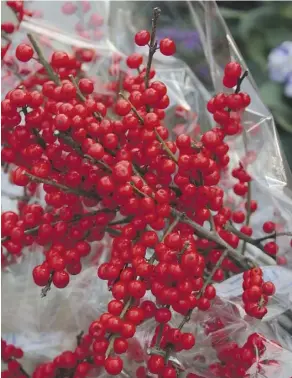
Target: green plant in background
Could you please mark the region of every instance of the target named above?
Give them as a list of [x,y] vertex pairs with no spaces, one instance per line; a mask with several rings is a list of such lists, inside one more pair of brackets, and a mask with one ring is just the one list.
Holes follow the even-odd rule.
[[[277,124],[285,131],[292,133],[292,99],[288,95],[292,96],[291,89],[285,91],[285,85],[292,84],[292,2],[261,2],[258,7],[250,10],[235,10],[221,7],[220,10],[228,25],[248,64],[259,87],[262,97],[266,104],[272,111]],[[290,51],[287,51],[287,59],[282,55],[283,49],[282,43],[286,41],[291,41],[290,47]],[[287,77],[281,77],[283,68]]]

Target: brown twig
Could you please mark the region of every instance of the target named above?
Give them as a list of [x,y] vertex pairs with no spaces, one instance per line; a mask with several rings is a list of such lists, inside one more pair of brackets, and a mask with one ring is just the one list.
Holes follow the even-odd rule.
[[[65,223],[73,223],[78,221],[84,218],[94,216],[98,214],[99,213],[112,213],[117,211],[113,210],[112,210],[105,208],[106,209],[101,209],[92,211],[87,213],[81,214],[77,214],[70,220]],[[25,234],[28,235],[32,234],[38,231],[39,227],[40,226],[36,226],[36,227],[31,228],[24,231]],[[10,237],[8,236],[1,238],[1,242],[4,242],[10,239]],[[52,227],[53,226],[59,223],[60,221],[61,220],[57,220],[51,223]],[[108,225],[112,225],[114,224],[110,224]]]
[[[245,225],[249,227],[251,215],[251,183],[249,180],[248,184],[247,199],[247,209],[246,220]],[[244,255],[246,247],[247,242],[244,239],[241,251],[241,254]]]
[[[74,76],[73,75],[69,75],[69,77],[71,81],[76,89],[77,93],[77,95],[82,102],[85,102],[86,100],[85,96],[84,96],[80,90],[80,89]],[[99,121],[101,121],[103,118],[99,112],[93,112],[93,116]]]
[[47,293],[51,290],[51,286],[53,279],[54,271],[52,271],[50,275],[49,281],[48,282],[46,286],[42,288],[41,293],[41,298],[42,298],[46,297]]
[[46,70],[50,79],[57,85],[60,85],[61,83],[59,76],[56,74],[52,67],[47,61],[44,56],[42,51],[37,41],[33,35],[29,33],[28,32],[27,36],[31,43],[34,49],[38,56],[39,61],[43,66]]
[[[292,232],[278,232],[280,233],[275,232],[271,234],[260,238],[254,239],[253,240],[255,244],[253,245],[257,245],[263,241],[267,240],[268,239],[276,238],[282,236],[287,236],[292,237]],[[251,244],[253,244],[252,242]]]
[[125,95],[121,92],[119,92],[119,94],[122,98],[130,103],[131,107],[131,109],[133,112],[137,117],[140,123],[140,124],[144,124],[144,120],[140,115],[135,107]]
[[76,337],[77,342],[77,346],[79,346],[81,344],[82,338],[84,334],[84,331],[81,331]]
[[156,128],[154,129],[156,137],[160,143],[161,143],[163,148],[167,153],[171,160],[172,160],[177,164],[178,164],[178,160],[176,156],[174,155],[165,142],[159,134]]
[[88,192],[82,189],[77,189],[68,187],[55,181],[50,180],[38,177],[28,172],[25,172],[25,175],[29,177],[32,181],[49,185],[56,187],[65,192],[76,194],[76,195],[90,198],[94,198],[100,201],[100,197],[96,194],[91,192]]
[[[112,351],[113,346],[114,342],[114,341],[117,336],[116,334],[112,334],[109,338],[109,344],[105,354],[106,358],[109,356]],[[120,315],[120,319],[123,319],[127,312],[129,308],[132,304],[134,299],[132,298],[134,297],[130,297],[125,304],[122,311]]]
[[155,51],[156,53],[157,47],[156,34],[157,22],[160,15],[161,11],[159,7],[155,7],[153,10],[152,19],[152,24],[151,37],[149,45],[149,52],[146,70],[145,77],[145,87],[148,88],[149,84],[149,79],[152,62]]
[[235,90],[235,94],[238,94],[239,93],[241,89],[241,85],[243,81],[248,75],[248,71],[246,70],[240,78],[239,78],[237,82],[237,86]]

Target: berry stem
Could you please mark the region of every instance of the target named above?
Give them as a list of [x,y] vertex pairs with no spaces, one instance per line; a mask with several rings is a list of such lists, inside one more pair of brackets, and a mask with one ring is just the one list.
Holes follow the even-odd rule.
[[[251,209],[251,183],[249,180],[248,184],[247,199],[247,212],[245,225],[249,227],[251,215],[252,214]],[[244,256],[245,252],[247,242],[244,239],[241,252],[242,256],[243,254]]]
[[46,296],[49,291],[50,291],[53,278],[54,272],[55,271],[52,271],[49,278],[48,282],[46,286],[42,288],[41,293],[41,298],[47,297]]
[[[108,209],[104,208],[106,209],[95,210],[84,214],[76,214],[71,220],[66,222],[67,224],[75,222],[84,218],[94,216],[98,214],[99,213],[104,213],[116,212],[113,210]],[[25,234],[27,235],[32,234],[37,231],[38,231],[39,227],[40,226],[36,226],[36,227],[31,228],[24,231]],[[10,239],[10,237],[8,236],[1,238],[1,242],[4,242]],[[60,220],[58,220],[50,224],[53,226],[60,222]],[[108,225],[116,225],[112,223],[111,223]],[[117,230],[112,230],[115,231],[119,231]]]
[[119,96],[120,96],[125,100],[129,102],[131,106],[131,108],[133,112],[137,117],[140,123],[140,124],[144,124],[144,120],[140,115],[137,110],[134,106],[125,95],[121,92],[119,92]]
[[263,245],[262,246],[261,242],[267,239],[272,238],[276,236],[291,236],[292,234],[292,232],[276,233],[262,238],[254,239],[244,234],[237,229],[231,224],[228,227],[227,225],[227,230],[229,230],[234,234],[240,238],[242,240],[247,242],[245,243],[248,243],[255,246],[266,254],[266,252]]
[[49,185],[56,187],[65,192],[67,192],[75,194],[79,196],[82,196],[90,198],[94,198],[99,200],[100,198],[97,194],[88,192],[84,190],[80,189],[76,189],[68,187],[62,184],[60,184],[55,181],[50,180],[38,177],[28,172],[25,172],[25,175],[29,177],[32,181]]
[[238,94],[239,93],[241,89],[241,85],[243,81],[248,75],[248,71],[246,70],[243,74],[238,80],[236,89],[235,90],[235,94]]
[[[171,208],[171,212],[173,216],[180,216],[182,222],[191,226],[195,230],[199,233],[199,235],[209,240],[214,242],[222,247],[227,250],[231,257],[238,262],[242,266],[249,269],[251,266],[255,266],[255,264],[252,260],[242,256],[216,233],[207,230],[202,226],[201,226],[179,211],[174,208]],[[247,236],[243,234],[244,237]]]
[[174,155],[165,142],[159,134],[156,128],[154,129],[156,137],[160,143],[161,143],[163,148],[167,153],[171,159],[172,160],[177,164],[178,164],[178,160],[176,156]]
[[25,370],[21,365],[19,369],[23,375],[28,378],[30,378],[30,376]]
[[84,334],[84,331],[81,331],[76,337],[77,342],[77,346],[79,346],[81,343],[82,338]]
[[[84,102],[86,101],[86,97],[84,96],[80,90],[75,77],[73,75],[69,75],[69,77],[72,83],[76,89],[77,91],[77,95],[82,102]],[[99,121],[101,121],[103,118],[99,112],[93,112],[93,116]]]
[[[113,346],[114,342],[115,339],[117,335],[116,334],[112,334],[109,338],[109,344],[105,354],[106,359],[109,356],[112,351]],[[125,304],[122,311],[120,315],[120,319],[123,319],[134,300],[133,297],[130,297]]]
[[279,233],[275,232],[271,234],[270,235],[255,239],[253,239],[256,244],[253,245],[256,245],[268,239],[274,238],[282,236],[292,236],[292,232],[281,232]]
[[157,48],[156,33],[157,24],[161,11],[159,7],[155,7],[153,10],[152,19],[152,25],[151,36],[149,46],[149,52],[146,70],[145,77],[145,87],[148,88],[149,86],[149,79],[152,61],[155,52]]
[[42,51],[37,41],[33,35],[29,33],[28,32],[27,36],[31,43],[34,49],[38,56],[39,61],[43,66],[46,70],[50,79],[56,84],[60,86],[61,82],[58,76],[54,71],[52,67],[47,61],[44,56]]

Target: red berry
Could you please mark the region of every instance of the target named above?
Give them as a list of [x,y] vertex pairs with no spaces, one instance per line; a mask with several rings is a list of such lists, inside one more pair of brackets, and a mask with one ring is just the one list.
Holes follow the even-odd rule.
[[93,81],[90,80],[86,78],[81,78],[78,84],[78,85],[81,92],[87,95],[92,93],[94,89],[94,85]]
[[265,222],[263,225],[263,231],[266,233],[271,233],[275,231],[275,228],[276,226],[274,222],[268,221],[269,222]]
[[225,67],[224,72],[227,77],[232,77],[239,78],[241,74],[242,70],[240,64],[236,62],[229,62]]
[[130,105],[129,101],[123,99],[119,99],[116,104],[115,107],[115,111],[118,115],[123,116],[127,115],[130,112],[131,108],[131,103]]
[[109,357],[105,360],[104,367],[105,369],[108,374],[112,375],[116,375],[120,374],[123,368],[123,362],[120,357]]
[[37,265],[33,270],[33,278],[35,283],[39,286],[43,286],[47,285],[48,282],[50,277],[50,270],[42,265]]
[[169,56],[173,55],[176,51],[176,46],[173,40],[172,40],[168,38],[165,38],[160,41],[160,50],[163,55]]
[[136,69],[142,64],[143,60],[143,59],[142,55],[137,53],[133,53],[132,55],[128,56],[126,62],[129,68]]
[[65,288],[68,284],[70,279],[69,274],[65,271],[58,271],[54,273],[53,278],[53,284],[58,288]]
[[198,309],[202,310],[203,311],[207,311],[210,307],[210,302],[207,298],[203,297],[202,297],[198,299],[197,304]]
[[137,32],[135,36],[135,43],[139,46],[144,46],[148,44],[150,40],[150,33],[146,30],[142,30],[138,32]]
[[160,373],[164,367],[164,359],[162,356],[152,354],[154,355],[151,355],[147,363],[148,368],[151,373],[156,374]]
[[220,138],[217,133],[212,130],[211,130],[204,133],[201,139],[202,142],[206,148],[213,149],[219,146],[222,142]]
[[243,107],[247,107],[251,102],[251,98],[250,97],[247,93],[241,92],[239,95],[241,96],[242,102]]
[[104,149],[102,145],[98,143],[93,143],[89,148],[87,152],[87,154],[97,160],[99,160],[103,158],[104,154]]
[[67,53],[65,52],[59,51],[55,51],[52,56],[51,61],[51,65],[55,68],[66,67],[69,63],[69,57]]
[[247,290],[247,295],[250,301],[253,302],[257,302],[260,298],[263,292],[261,288],[258,286],[254,286],[256,285],[252,286],[248,289]]
[[22,43],[23,44],[18,45],[16,49],[16,57],[19,61],[23,62],[27,62],[33,57],[33,53],[34,53],[33,49],[30,45]]
[[191,349],[195,344],[195,337],[190,333],[183,333],[181,337],[180,341],[184,349],[187,350]]
[[232,218],[235,223],[243,223],[245,219],[245,214],[241,211],[237,211],[232,214]]
[[251,236],[253,232],[253,229],[250,227],[245,225],[241,227],[240,231],[244,234],[248,236]]
[[269,242],[264,245],[264,249],[268,254],[272,255],[272,256],[277,254],[279,248],[277,244],[275,242],[271,241],[272,242]]
[[128,343],[126,339],[122,338],[116,338],[114,341],[114,349],[115,353],[120,354],[125,353],[127,351],[128,347]]
[[237,77],[229,76],[224,76],[223,79],[223,85],[227,88],[232,88],[236,86],[237,84]]
[[263,291],[264,294],[270,296],[274,294],[275,292],[275,286],[272,282],[268,281],[269,282],[265,282],[262,287]]
[[158,308],[155,314],[155,320],[160,323],[166,323],[170,321],[171,319],[171,311],[169,309],[165,308]]

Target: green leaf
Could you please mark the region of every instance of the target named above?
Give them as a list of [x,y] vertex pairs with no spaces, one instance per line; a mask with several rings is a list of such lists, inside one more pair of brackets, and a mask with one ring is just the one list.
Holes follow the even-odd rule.
[[241,19],[239,26],[239,33],[242,39],[249,43],[250,43],[250,35],[253,30],[257,30],[263,27],[264,24],[266,24],[269,18],[274,18],[277,12],[274,4],[269,4],[263,3],[266,5],[262,5],[255,9],[253,9],[245,14]]
[[277,123],[280,127],[290,133],[292,133],[292,111],[291,107],[286,104],[283,100],[283,87],[281,84],[272,82],[266,82],[260,89],[262,99],[266,105],[270,108]]

